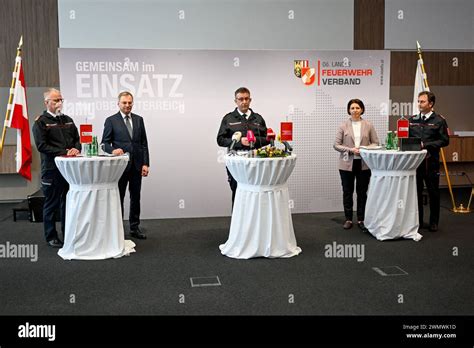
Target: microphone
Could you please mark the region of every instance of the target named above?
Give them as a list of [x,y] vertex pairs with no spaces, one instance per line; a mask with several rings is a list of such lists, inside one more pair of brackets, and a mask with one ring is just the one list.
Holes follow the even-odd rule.
[[252,130],[248,130],[247,133],[247,138],[249,142],[251,150],[252,148],[253,150],[254,145],[256,141],[255,135],[254,134]]
[[281,140],[281,134],[279,134],[278,137],[278,141],[280,141],[285,147],[285,152],[291,155],[291,153],[293,150],[292,146],[286,141]]
[[290,155],[291,153],[293,150],[293,149],[290,144],[286,141],[282,141],[283,145],[284,143],[285,148],[285,152],[289,153]]
[[60,109],[55,112],[56,116],[56,117],[58,121],[62,128],[63,125],[63,123],[62,116],[64,115]]
[[232,137],[232,142],[229,148],[230,151],[234,151],[233,149],[237,143],[241,140],[242,134],[240,131],[238,131],[234,133]]
[[[261,125],[259,123],[255,123],[255,122],[250,125],[253,125],[258,133],[257,132],[259,139],[261,136]],[[255,144],[257,139],[256,137]],[[260,145],[261,147],[261,144]]]
[[268,128],[267,131],[267,135],[266,140],[270,142],[271,147],[274,147],[274,141],[276,137],[276,135],[272,129],[270,128]]

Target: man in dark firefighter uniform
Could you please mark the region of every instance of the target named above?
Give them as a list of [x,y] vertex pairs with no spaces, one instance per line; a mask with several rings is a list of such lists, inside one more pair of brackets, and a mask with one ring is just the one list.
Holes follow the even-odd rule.
[[49,89],[44,94],[44,101],[46,108],[43,114],[37,117],[33,126],[33,133],[37,149],[41,154],[41,178],[42,190],[45,197],[43,209],[43,220],[45,237],[48,245],[54,248],[58,248],[62,247],[63,243],[60,239],[56,229],[55,216],[56,211],[60,208],[61,226],[64,235],[65,229],[65,219],[66,197],[69,186],[67,182],[59,171],[55,163],[55,157],[62,155],[75,156],[79,154],[81,148],[78,131],[71,117],[61,114],[63,99],[60,91],[55,89]]
[[422,149],[427,149],[427,155],[417,169],[417,189],[419,216],[420,228],[424,228],[423,219],[423,203],[422,194],[425,182],[428,191],[430,212],[429,225],[429,229],[432,233],[438,230],[440,207],[439,174],[440,162],[439,152],[441,148],[447,146],[449,142],[448,128],[446,120],[440,115],[434,112],[433,108],[436,98],[432,92],[424,91],[419,93],[418,98],[418,106],[420,113],[410,118],[409,136],[414,137],[421,138],[421,143]]
[[[220,147],[230,147],[234,133],[241,132],[241,138],[234,146],[233,150],[250,150],[250,145],[247,136],[247,131],[250,130],[254,133],[256,140],[254,147],[257,148],[270,144],[266,139],[267,129],[265,121],[261,115],[253,111],[250,107],[251,99],[249,89],[242,87],[235,91],[235,102],[237,106],[234,111],[225,115],[222,120],[217,137],[217,142]],[[237,183],[227,168],[228,179],[232,192],[232,204],[234,203],[236,188],[237,190]]]

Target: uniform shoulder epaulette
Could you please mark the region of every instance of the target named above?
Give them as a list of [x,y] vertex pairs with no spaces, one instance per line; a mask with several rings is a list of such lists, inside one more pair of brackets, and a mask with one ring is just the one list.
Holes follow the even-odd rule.
[[35,118],[35,123],[39,118],[43,115],[40,115]]
[[439,116],[443,119],[446,120],[444,116],[440,114],[436,114]]

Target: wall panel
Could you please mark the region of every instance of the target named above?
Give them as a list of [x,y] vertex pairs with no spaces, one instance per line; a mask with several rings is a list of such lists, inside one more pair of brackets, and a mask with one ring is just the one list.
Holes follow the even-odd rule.
[[21,35],[23,35],[23,60],[27,87],[54,86],[59,85],[58,59],[57,50],[59,42],[57,11],[57,0],[1,0],[0,22],[3,28],[0,32],[0,66],[0,87],[10,87],[11,81],[11,74],[13,70],[17,47]]
[[384,49],[384,16],[383,16],[385,5],[385,0],[354,0],[354,49]]

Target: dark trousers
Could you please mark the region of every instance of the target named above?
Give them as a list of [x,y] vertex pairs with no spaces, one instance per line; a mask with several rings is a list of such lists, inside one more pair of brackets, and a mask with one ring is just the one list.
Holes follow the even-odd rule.
[[364,221],[366,200],[367,200],[367,191],[371,174],[370,170],[361,170],[362,160],[360,159],[354,159],[352,171],[339,170],[343,189],[343,201],[345,216],[346,220],[352,221],[353,217],[353,203],[354,181],[356,181],[357,205],[357,217],[358,221]]
[[233,177],[230,172],[226,167],[228,177],[228,181],[231,189],[232,191],[232,209],[233,207],[235,198],[235,194],[237,189],[237,182]]
[[65,230],[66,195],[70,186],[61,174],[57,169],[45,171],[42,175],[41,181],[42,183],[42,190],[45,197],[43,208],[43,222],[46,241],[48,241],[60,238],[56,229],[56,211],[60,210],[61,229],[64,236]]
[[429,197],[430,214],[429,223],[430,225],[439,223],[440,205],[439,176],[439,164],[434,162],[430,159],[426,159],[418,166],[416,174],[418,206],[420,227],[423,227],[423,199],[422,195],[425,182]]
[[124,214],[124,201],[126,190],[128,184],[130,196],[130,207],[129,218],[130,230],[134,230],[138,228],[140,223],[140,210],[141,188],[142,180],[141,171],[137,170],[133,165],[129,165],[123,174],[119,181],[118,185],[120,194],[121,203],[122,219]]

